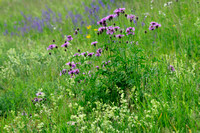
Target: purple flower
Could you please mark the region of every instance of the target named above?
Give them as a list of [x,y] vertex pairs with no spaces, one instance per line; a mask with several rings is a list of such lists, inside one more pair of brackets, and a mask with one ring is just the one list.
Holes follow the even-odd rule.
[[22,113],[22,116],[26,116],[27,114],[27,112],[26,114],[24,110]]
[[67,69],[63,69],[61,73],[60,71],[60,76],[64,75],[67,71],[65,70]]
[[127,33],[133,31],[135,31],[135,28],[134,27],[130,27],[126,29],[126,31]]
[[45,94],[43,92],[40,92],[36,93],[36,96],[39,96]]
[[127,15],[127,19],[130,19],[131,21],[135,20],[135,15],[129,14],[131,15]]
[[124,35],[119,34],[115,36],[118,38],[121,39]]
[[71,67],[72,65],[72,69],[76,67],[76,64],[72,64]]
[[71,63],[69,62],[65,64],[71,66]]
[[78,53],[74,54],[74,56],[81,56],[79,55],[81,54]]
[[67,36],[67,41],[69,41],[73,40],[72,36],[70,35]]
[[99,42],[96,41],[94,42],[92,42],[91,45],[97,46],[95,45]]
[[154,30],[156,28],[161,27],[161,24],[159,24],[156,22],[151,22],[150,24],[152,25],[149,26],[149,30]]
[[154,26],[158,24],[157,22],[151,22],[150,24]]
[[170,64],[169,68],[173,73],[175,70],[175,68],[171,65]]
[[135,31],[135,28],[134,27],[130,27],[126,29],[126,31],[127,35],[131,35],[129,34],[134,35],[135,33],[131,31]]
[[91,57],[93,57],[91,56],[95,53],[91,52],[93,53],[89,53],[88,56]]
[[79,72],[79,69],[76,69],[72,71],[74,72],[72,73],[79,74],[80,70]]
[[102,18],[99,22],[98,20],[97,24],[105,26],[107,26],[106,22],[107,18],[105,17],[106,18]]
[[108,27],[107,28],[107,32],[105,32],[109,35],[111,35],[116,32],[115,31],[114,27],[110,26]]
[[120,13],[124,13],[125,8],[119,8],[115,10],[114,13],[117,14],[118,17]]
[[154,30],[155,28],[155,26],[151,25],[150,27],[149,25],[149,30]]
[[107,27],[101,27],[97,30],[103,32],[106,28]]
[[69,43],[70,42],[67,42],[62,45],[60,46],[63,47],[68,47]]
[[115,26],[114,29],[117,30],[121,28],[119,26]]
[[100,53],[102,53],[102,49],[100,48],[95,52]]
[[54,45],[56,44],[53,44],[49,45],[50,46],[46,49],[48,50],[52,49],[58,46]]
[[97,70],[99,70],[99,66],[96,66]]
[[73,75],[74,74],[74,70],[72,70],[68,72],[69,75]]
[[112,14],[110,15],[109,15],[105,18],[110,21],[114,18],[118,16],[116,14]]
[[101,54],[97,52],[97,53],[94,55],[98,57],[102,55]]
[[86,52],[84,52],[82,53],[80,54],[86,56]]

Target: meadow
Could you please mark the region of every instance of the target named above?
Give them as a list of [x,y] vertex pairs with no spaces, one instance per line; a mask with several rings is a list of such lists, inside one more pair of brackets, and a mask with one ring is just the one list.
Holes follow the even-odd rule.
[[4,133],[11,132],[39,132],[43,133],[50,132],[134,132],[170,133],[172,132],[179,133],[196,133],[200,132],[200,11],[200,1],[194,0],[75,0],[0,0],[0,98],[0,132]]

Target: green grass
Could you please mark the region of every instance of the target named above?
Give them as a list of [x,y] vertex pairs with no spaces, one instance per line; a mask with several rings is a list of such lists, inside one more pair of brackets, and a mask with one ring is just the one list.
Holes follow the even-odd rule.
[[[65,15],[70,11],[83,15],[85,20],[90,21],[89,17],[84,13],[85,9],[80,0],[72,1],[73,0],[63,1],[61,0],[43,1],[0,0],[0,31],[1,29],[0,40],[0,132],[101,132],[163,132],[200,132],[200,92],[199,88],[200,84],[200,64],[199,60],[200,54],[200,20],[198,21],[200,14],[200,5],[195,1],[175,1],[169,6],[164,7],[166,0],[154,1],[152,4],[150,0],[141,1],[137,0],[124,2],[126,14],[133,14],[139,17],[138,26],[131,24],[123,15],[107,25],[115,24],[123,28],[132,26],[135,27],[135,35],[131,37],[123,37],[122,43],[109,43],[108,40],[113,41],[105,34],[97,35],[95,30],[101,26],[95,25],[91,25],[91,29],[87,29],[86,26],[77,26],[82,30],[82,34],[74,35],[74,26],[70,18],[65,19]],[[3,33],[7,28],[10,34],[11,31],[18,31],[13,28],[15,21],[19,21],[24,19],[20,12],[23,11],[25,15],[29,14],[35,17],[41,17],[41,11],[47,6],[56,13],[62,13],[63,22],[54,24],[56,30],[51,30],[45,27],[41,33],[33,30],[22,36],[4,36]],[[81,74],[75,78],[72,78],[67,74],[59,76],[61,70],[67,68],[66,63],[71,61],[83,63],[79,67]],[[82,53],[86,51],[95,52],[97,48],[104,48],[102,56],[98,58],[76,58],[72,56],[80,49]],[[101,19],[112,12],[116,9],[116,5],[108,1],[102,1],[111,6],[111,10],[100,8],[98,15]],[[65,40],[62,35],[72,35],[74,39],[71,43],[66,52],[60,47]],[[46,95],[42,96],[46,101],[35,104],[32,101],[40,90]],[[149,31],[148,27],[153,20],[163,25],[154,31]],[[52,50],[51,55],[46,49],[52,42],[53,39],[59,47],[57,50]],[[104,68],[96,69],[96,65],[101,66],[102,61],[107,61],[111,60],[110,64]],[[171,72],[168,68],[170,64],[175,67],[175,72]],[[97,47],[91,46],[92,41],[98,41]],[[144,22],[145,26],[140,25],[148,12],[148,15]],[[123,7],[122,1],[116,1],[117,4]],[[91,77],[82,73],[87,73],[91,70]],[[84,3],[90,7],[91,0]],[[91,38],[86,38],[86,34],[90,34]],[[93,63],[87,66],[88,61]],[[108,52],[104,49],[108,46]],[[21,115],[24,111],[27,115]],[[3,26],[5,22],[8,26]],[[147,34],[143,33],[147,29]],[[129,43],[134,40],[133,44]],[[125,41],[129,41],[128,45]],[[82,83],[78,83],[81,79]]]

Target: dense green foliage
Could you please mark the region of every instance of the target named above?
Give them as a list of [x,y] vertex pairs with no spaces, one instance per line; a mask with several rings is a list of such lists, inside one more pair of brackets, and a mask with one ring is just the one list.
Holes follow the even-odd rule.
[[[65,1],[59,0],[47,0],[41,1],[29,0],[25,1],[19,0],[0,0],[0,38],[0,132],[123,132],[200,132],[200,126],[200,54],[200,2],[193,0],[189,1],[185,0],[175,0],[171,2],[164,0],[128,0],[124,1],[110,0],[86,0],[88,1],[72,0]],[[110,14],[119,7],[126,8],[124,14],[122,13],[117,17],[107,23],[110,26],[120,26],[115,35],[120,34],[124,35],[121,39],[112,35],[108,35],[104,32],[98,35],[97,31],[100,26],[96,22]],[[62,72],[65,69],[69,70],[71,67],[65,64],[69,62],[75,62],[79,72],[75,76]],[[61,47],[66,40],[66,35],[72,35],[73,39],[67,48]],[[152,31],[149,28],[151,22],[158,22],[162,26]],[[132,14],[139,18],[131,23],[125,16],[125,14]],[[135,27],[134,35],[126,35],[126,27]],[[82,55],[78,56],[73,54],[87,52],[95,52],[91,57]],[[59,47],[47,51],[47,47],[51,44],[55,44]],[[99,57],[95,56],[96,52],[100,47],[102,51]],[[90,44],[96,41],[98,42],[95,46]],[[74,34],[79,27],[77,36]]]

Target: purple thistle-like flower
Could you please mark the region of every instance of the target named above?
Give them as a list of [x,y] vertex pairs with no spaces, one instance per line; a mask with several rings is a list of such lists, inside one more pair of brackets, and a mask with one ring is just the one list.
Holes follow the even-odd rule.
[[22,113],[22,116],[26,116],[27,114],[27,112],[26,114],[24,110]]
[[173,73],[175,70],[175,68],[171,65],[170,64],[169,68]]
[[119,26],[115,26],[114,29],[117,30],[115,29],[120,29],[120,27]]
[[37,102],[39,101],[38,98],[34,98],[34,101]]
[[70,35],[67,36],[67,41],[69,41],[73,40],[72,36]]
[[157,22],[151,22],[150,24],[154,26],[158,24]]
[[81,53],[81,55],[86,56],[86,52],[82,52],[84,53]]
[[96,41],[94,42],[92,42],[91,45],[95,45],[99,42]]
[[74,74],[74,70],[72,70],[68,72],[69,75],[73,75]]
[[97,70],[99,70],[99,66],[96,66]]
[[100,31],[104,32],[102,31],[106,30],[106,27],[101,27],[97,30]]
[[150,27],[149,25],[149,30],[154,30],[155,28],[155,26],[151,25]]
[[98,52],[94,55],[98,57],[102,55]]
[[102,53],[102,49],[100,48],[95,52],[100,53]]
[[156,22],[151,22],[150,24],[152,25],[149,26],[149,30],[154,30],[156,28],[161,27],[161,24],[159,24]]
[[110,15],[109,15],[105,18],[110,21],[114,18],[118,16],[116,14],[112,14]]
[[110,26],[108,27],[107,28],[107,32],[105,32],[109,35],[111,35],[116,32],[115,31],[114,27]]
[[118,34],[117,36],[116,34],[116,38],[122,39],[121,38],[125,35]]
[[78,53],[76,53],[75,52],[74,57],[76,56],[80,56],[80,54]]
[[91,57],[93,57],[91,56],[95,53],[93,51],[92,53],[88,53],[88,56]]
[[69,62],[65,64],[71,66],[71,63]]
[[79,74],[80,70],[79,72],[79,69],[75,69],[74,72],[75,74]]
[[72,65],[72,69],[76,67],[76,64],[72,64],[71,67]]
[[67,42],[62,45],[60,46],[63,47],[68,47],[69,43],[70,42]]
[[36,96],[39,96],[45,94],[43,92],[40,92],[36,93]]
[[63,69],[61,73],[60,71],[60,76],[64,75],[67,71],[66,69]]
[[116,16],[119,16],[119,14],[124,12],[125,10],[125,8],[119,8],[115,10],[114,13],[118,15]]
[[46,49],[48,50],[52,49],[58,46],[54,45],[56,44],[53,44],[49,45],[50,46]]
[[135,20],[135,15],[129,14],[131,15],[127,15],[127,19],[128,19],[132,20],[130,21]]

